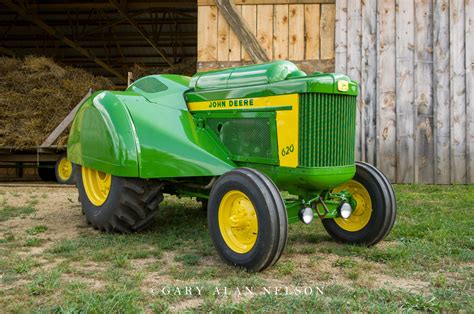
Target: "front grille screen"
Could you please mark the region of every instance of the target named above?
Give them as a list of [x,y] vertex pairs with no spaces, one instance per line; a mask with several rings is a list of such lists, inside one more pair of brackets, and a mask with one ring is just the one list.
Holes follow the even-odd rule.
[[355,145],[355,126],[357,106],[355,96],[340,95],[334,94],[306,93],[301,95],[300,99],[299,138],[299,165],[303,167],[326,167],[350,165],[354,163]]
[[211,130],[216,134],[232,155],[236,157],[251,157],[272,158],[272,150],[270,128],[270,118],[224,118],[218,119],[208,118],[207,123]]

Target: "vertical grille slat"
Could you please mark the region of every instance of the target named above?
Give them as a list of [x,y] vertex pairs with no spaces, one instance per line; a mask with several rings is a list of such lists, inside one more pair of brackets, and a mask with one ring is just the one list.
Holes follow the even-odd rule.
[[354,163],[355,147],[355,130],[356,96],[315,93],[303,93],[300,98],[300,134],[299,145],[300,149],[299,160],[299,165],[303,167],[325,167],[350,165]]

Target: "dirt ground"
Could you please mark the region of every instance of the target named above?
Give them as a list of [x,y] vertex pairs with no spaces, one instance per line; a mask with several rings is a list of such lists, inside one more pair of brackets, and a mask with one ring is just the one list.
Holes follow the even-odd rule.
[[[166,309],[177,310],[188,308],[202,308],[207,299],[194,297],[161,299],[158,292],[163,286],[177,287],[188,285],[220,286],[234,283],[237,287],[249,285],[296,288],[300,286],[341,286],[349,290],[355,287],[359,289],[389,291],[401,291],[427,297],[431,296],[433,286],[461,282],[464,275],[453,270],[438,270],[414,271],[408,276],[403,276],[403,266],[391,266],[390,262],[375,258],[355,249],[345,251],[345,246],[334,243],[324,236],[311,234],[298,227],[292,227],[288,246],[281,259],[273,268],[256,275],[249,275],[224,264],[213,249],[207,236],[205,213],[199,210],[199,203],[193,200],[167,197],[162,207],[165,212],[152,229],[144,235],[118,236],[109,237],[88,226],[82,213],[76,188],[71,186],[40,185],[22,186],[9,186],[3,183],[0,187],[0,205],[6,208],[34,209],[32,213],[0,219],[0,234],[4,240],[0,243],[4,256],[0,285],[4,297],[11,302],[21,302],[27,299],[31,308],[61,301],[62,292],[46,292],[37,296],[31,296],[32,284],[36,282],[38,277],[61,267],[58,287],[66,291],[70,284],[81,284],[86,291],[100,291],[112,285],[116,279],[96,274],[120,272],[133,276],[140,274],[135,288],[141,293],[139,307],[144,307],[153,312],[157,307],[147,305],[159,301],[159,308],[166,302]],[[195,226],[178,225],[175,230],[169,222],[169,213],[184,206],[183,211],[190,212]],[[378,252],[401,252],[402,241],[388,239],[377,246]],[[196,247],[192,239],[181,241],[176,233],[193,234],[193,228],[198,228],[199,242]],[[80,239],[90,239],[100,241],[111,241],[108,246],[92,247],[90,243],[82,243]],[[13,271],[12,260],[16,263],[28,261],[27,271]],[[251,296],[233,295],[229,302],[248,302]],[[109,252],[113,258],[105,257],[107,264],[101,263],[100,251]],[[154,245],[159,237],[166,242],[158,252]],[[460,264],[468,271],[474,266],[471,260]],[[76,243],[75,252],[64,249],[67,245]],[[31,239],[36,242],[32,245],[26,245]],[[441,283],[436,282],[441,275]],[[113,248],[116,242],[117,251]]]

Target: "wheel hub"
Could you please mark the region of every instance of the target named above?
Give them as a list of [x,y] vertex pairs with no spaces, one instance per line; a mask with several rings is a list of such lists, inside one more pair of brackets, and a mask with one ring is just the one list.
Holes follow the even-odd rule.
[[66,158],[62,158],[59,162],[58,169],[58,176],[64,181],[66,181],[71,177],[72,173],[72,163],[68,160]]
[[82,179],[85,191],[88,198],[91,203],[96,206],[101,206],[106,200],[108,196],[110,190],[111,182],[111,175],[97,170],[84,167],[82,167]]
[[258,228],[258,222],[255,209],[252,203],[244,193],[236,190],[233,190],[226,193],[222,199],[219,208],[219,225],[223,239],[226,243],[234,252],[243,254],[251,250],[255,243],[257,238]]
[[349,192],[352,196],[355,201],[356,205],[353,209],[351,214],[347,219],[340,217],[333,220],[343,229],[348,231],[355,232],[360,230],[364,228],[368,223],[371,217],[372,211],[372,203],[369,192],[367,190],[362,184],[354,180],[352,180],[332,190],[335,193],[345,191]]

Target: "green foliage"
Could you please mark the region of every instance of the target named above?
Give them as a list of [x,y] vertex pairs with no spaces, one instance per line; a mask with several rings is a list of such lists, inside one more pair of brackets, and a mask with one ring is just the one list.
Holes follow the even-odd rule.
[[26,231],[27,234],[32,235],[37,235],[37,234],[46,232],[48,229],[48,227],[43,225],[38,225]]
[[22,206],[14,206],[8,205],[4,203],[5,204],[0,204],[0,222],[8,220],[15,217],[23,217],[31,214],[35,212],[36,210],[32,205]]

